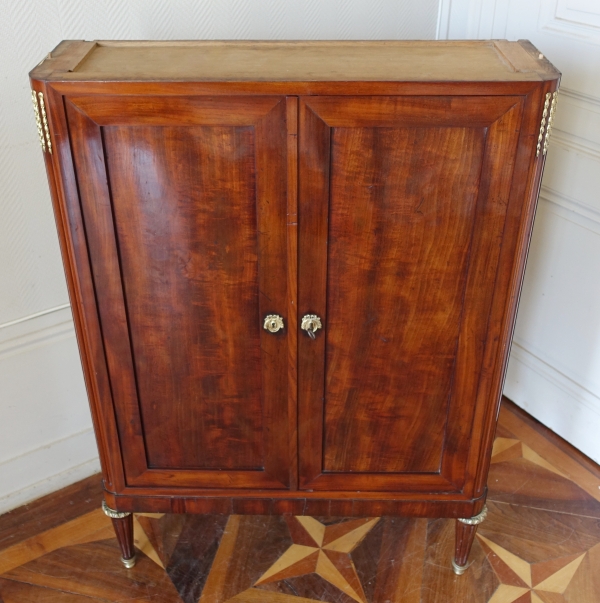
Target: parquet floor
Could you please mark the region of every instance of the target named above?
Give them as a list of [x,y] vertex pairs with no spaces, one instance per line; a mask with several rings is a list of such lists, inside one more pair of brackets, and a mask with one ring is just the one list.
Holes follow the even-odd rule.
[[119,562],[119,553],[110,522],[100,510],[100,490],[97,476],[0,517],[0,603],[95,603],[118,602],[187,603],[306,603],[314,600],[335,603],[600,603],[600,468],[507,402],[502,409],[489,480],[488,519],[480,526],[470,559],[473,564],[463,576],[456,577],[450,567],[454,533],[454,521],[380,517],[359,519],[311,517],[136,515],[135,536],[140,553],[137,565],[128,571]]

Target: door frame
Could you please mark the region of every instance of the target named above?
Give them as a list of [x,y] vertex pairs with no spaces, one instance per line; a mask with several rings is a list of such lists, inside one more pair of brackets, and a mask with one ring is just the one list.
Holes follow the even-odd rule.
[[[187,95],[139,96],[79,93],[75,90],[62,96],[52,90],[52,115],[59,151],[64,156],[61,165],[70,230],[86,232],[85,251],[79,248],[79,261],[89,264],[83,273],[97,303],[84,309],[85,332],[94,331],[96,340],[87,344],[96,347],[96,357],[101,356],[106,373],[100,376],[102,391],[96,391],[101,409],[93,408],[93,412],[105,417],[96,424],[113,423],[111,439],[119,442],[120,462],[114,462],[109,481],[117,491],[130,487],[235,488],[286,489],[294,486],[296,479],[295,418],[294,372],[288,359],[295,344],[295,317],[287,314],[294,305],[293,291],[289,291],[290,273],[295,273],[295,256],[288,240],[290,233],[287,216],[295,198],[295,186],[286,184],[286,190],[277,211],[271,202],[276,196],[276,179],[288,179],[295,152],[289,153],[296,127],[296,105],[284,96],[221,96]],[[262,278],[276,278],[281,284],[281,314],[286,318],[286,328],[281,337],[274,337],[260,327],[262,379],[269,391],[262,397],[264,466],[261,470],[156,469],[148,467],[125,308],[118,251],[101,133],[102,125],[217,125],[252,126],[255,132],[257,187],[257,206],[277,219],[281,230],[277,247],[265,235],[258,244],[263,253],[263,262],[259,269],[259,287]],[[97,173],[86,196],[77,179],[78,167]],[[259,295],[260,314],[270,313]],[[60,131],[69,134],[60,139]]]
[[[301,97],[299,108],[299,309],[301,314],[314,313],[321,317],[323,329],[314,341],[301,334],[299,338],[299,458],[300,489],[320,491],[376,491],[481,493],[485,485],[480,477],[486,473],[492,437],[516,305],[515,289],[520,283],[519,266],[526,252],[525,236],[532,223],[522,218],[526,211],[531,217],[534,198],[534,158],[541,87],[526,95],[507,89],[504,95],[465,96],[457,86],[457,94],[451,96],[361,97]],[[385,473],[327,472],[323,470],[325,354],[327,326],[327,261],[331,127],[412,127],[419,126],[479,126],[487,128],[487,139],[477,204],[463,316],[459,338],[451,397],[461,402],[450,405],[445,446],[439,473]],[[497,143],[510,151],[509,158],[491,151]],[[474,331],[486,334],[482,342],[473,342],[468,335]],[[477,295],[481,280],[486,283],[484,295]],[[500,186],[502,195],[487,193],[497,191]],[[494,243],[485,240],[491,233]]]

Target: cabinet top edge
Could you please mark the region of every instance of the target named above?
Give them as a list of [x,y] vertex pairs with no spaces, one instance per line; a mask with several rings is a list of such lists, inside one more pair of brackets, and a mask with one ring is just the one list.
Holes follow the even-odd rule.
[[87,41],[67,40],[62,42],[30,72],[31,79],[47,81],[133,81],[262,82],[349,82],[356,81],[379,82],[462,82],[500,82],[541,81],[557,79],[561,73],[527,40],[512,42],[504,40],[432,41],[184,41]]

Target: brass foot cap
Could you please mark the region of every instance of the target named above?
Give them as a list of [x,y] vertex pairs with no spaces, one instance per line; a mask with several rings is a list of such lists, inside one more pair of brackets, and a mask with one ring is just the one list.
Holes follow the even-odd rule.
[[122,557],[121,560],[124,565],[127,569],[133,568],[135,566],[137,559],[136,555],[135,555],[129,559],[126,559]]
[[468,565],[461,566],[457,564],[456,563],[453,558],[452,562],[452,566],[455,574],[460,576],[460,575],[464,574],[464,573],[468,567]]

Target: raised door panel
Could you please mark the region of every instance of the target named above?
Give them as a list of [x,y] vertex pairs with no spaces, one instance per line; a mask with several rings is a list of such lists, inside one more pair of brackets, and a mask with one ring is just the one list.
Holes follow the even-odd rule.
[[127,484],[138,486],[233,487],[285,488],[290,485],[291,458],[288,432],[287,327],[273,334],[262,328],[265,315],[280,314],[287,324],[286,202],[286,99],[279,97],[235,98],[78,96],[65,99],[73,157],[88,242]]
[[524,103],[520,97],[365,97],[347,98],[324,97],[300,99],[299,274],[299,311],[319,315],[323,326],[314,339],[302,335],[299,342],[300,487],[325,490],[380,490],[461,492],[465,485],[470,426],[474,419],[478,378],[480,374]]

